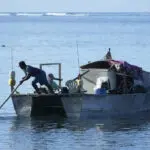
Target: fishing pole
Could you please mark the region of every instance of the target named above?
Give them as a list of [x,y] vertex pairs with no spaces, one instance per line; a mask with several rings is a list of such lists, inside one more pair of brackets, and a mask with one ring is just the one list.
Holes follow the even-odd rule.
[[78,42],[76,40],[76,45],[77,49],[76,47],[77,53],[78,63],[79,75],[80,73],[80,62],[79,53],[78,46]]

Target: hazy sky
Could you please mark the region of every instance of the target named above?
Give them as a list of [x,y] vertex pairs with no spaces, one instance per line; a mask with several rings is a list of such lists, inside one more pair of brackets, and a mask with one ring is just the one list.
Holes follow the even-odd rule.
[[0,0],[1,4],[0,5],[0,11],[3,12],[11,11],[15,12],[22,11],[39,11],[58,12],[150,12],[150,0]]

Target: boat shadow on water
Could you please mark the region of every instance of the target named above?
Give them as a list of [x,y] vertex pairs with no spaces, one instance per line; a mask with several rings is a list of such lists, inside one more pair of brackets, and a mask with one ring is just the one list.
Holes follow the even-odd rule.
[[[12,124],[11,131],[23,130],[27,128],[28,129],[32,131],[30,132],[49,132],[52,130],[57,130],[61,129],[75,131],[84,131],[92,129],[96,129],[97,131],[108,132],[113,132],[130,130],[135,129],[139,130],[143,128],[143,126],[144,126],[150,123],[150,111],[149,113],[145,112],[147,113],[143,113],[137,114],[129,118],[117,118],[111,119],[113,118],[93,119],[84,120],[74,119],[70,119],[58,116],[44,117],[34,117],[30,118],[26,117],[14,117],[12,120]],[[0,119],[7,119],[2,117],[1,117]]]
[[[131,133],[139,131],[143,131],[150,123],[150,117],[141,117],[137,116],[139,117],[124,119],[100,119],[94,120],[96,119],[82,120],[76,120],[64,118],[56,117],[42,117],[30,118],[16,117],[12,119],[12,125],[9,132],[9,136],[11,137],[11,146],[13,145],[14,149],[15,149],[19,147],[19,150],[23,145],[26,150],[29,146],[32,149],[49,149],[53,147],[54,148],[59,149],[63,147],[61,146],[72,148],[72,146],[77,146],[84,143],[85,141],[87,145],[91,142],[92,139],[92,143],[95,144],[95,142],[100,142],[100,147],[104,147],[103,143],[104,141],[107,146],[108,144],[109,149],[111,148],[111,144],[114,148],[118,140],[117,140],[116,136],[121,135],[126,135],[127,133]],[[122,137],[130,143],[129,139],[125,136]],[[112,143],[113,140],[116,143]],[[25,145],[23,144],[26,143]]]

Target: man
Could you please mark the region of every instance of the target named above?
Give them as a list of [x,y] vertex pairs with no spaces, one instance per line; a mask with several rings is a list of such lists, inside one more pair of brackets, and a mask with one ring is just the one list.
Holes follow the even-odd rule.
[[111,60],[112,58],[111,51],[110,53],[110,48],[109,48],[107,53],[105,57],[106,60]]
[[25,81],[29,79],[30,77],[34,77],[35,78],[32,82],[32,85],[34,89],[35,89],[38,94],[39,94],[41,93],[37,85],[38,82],[40,85],[46,85],[44,86],[48,87],[50,93],[54,93],[52,88],[50,84],[49,86],[49,84],[46,77],[46,73],[42,70],[38,68],[37,68],[27,65],[26,64],[24,61],[20,61],[19,63],[19,67],[25,72],[25,78],[24,76],[20,82],[21,85],[24,81]]

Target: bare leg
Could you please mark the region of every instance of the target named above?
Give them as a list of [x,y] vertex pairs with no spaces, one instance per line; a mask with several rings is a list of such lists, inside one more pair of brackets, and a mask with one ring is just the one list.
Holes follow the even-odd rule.
[[36,84],[36,80],[33,80],[32,83],[32,85],[36,92],[39,94],[41,93],[37,85]]
[[40,75],[39,75],[37,79],[40,84],[43,85],[44,84],[48,89],[50,93],[54,94],[53,88],[51,86],[48,82],[46,76],[46,74],[43,70]]

